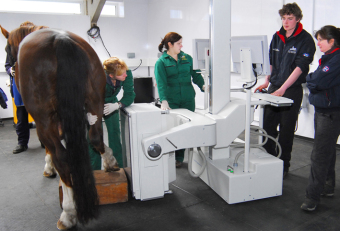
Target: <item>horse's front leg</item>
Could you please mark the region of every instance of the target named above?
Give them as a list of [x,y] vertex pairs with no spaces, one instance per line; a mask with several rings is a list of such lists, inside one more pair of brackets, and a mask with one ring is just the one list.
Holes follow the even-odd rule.
[[43,176],[47,177],[48,178],[52,178],[56,177],[56,171],[52,161],[52,157],[51,154],[47,148],[45,147],[46,154],[45,157],[45,161],[46,163],[44,169]]
[[100,154],[102,157],[104,170],[107,172],[112,171],[118,171],[120,169],[117,161],[113,155],[113,153],[112,149],[104,144],[105,152]]
[[98,150],[102,157],[104,170],[108,172],[111,171],[117,171],[120,169],[117,161],[113,155],[112,149],[105,145],[103,141],[103,132],[101,122],[101,117],[100,120],[96,121],[96,123],[90,126],[89,133],[89,137],[90,141],[94,147]]
[[61,230],[65,230],[69,229],[73,227],[77,224],[77,211],[76,213],[75,205],[73,199],[73,192],[72,188],[66,185],[62,180],[63,201],[62,204],[63,211],[57,223],[57,228]]

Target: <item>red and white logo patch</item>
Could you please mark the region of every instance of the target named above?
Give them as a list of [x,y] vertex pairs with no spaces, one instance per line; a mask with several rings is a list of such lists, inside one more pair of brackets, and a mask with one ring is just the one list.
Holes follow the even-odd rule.
[[329,70],[329,68],[330,67],[326,66],[322,69],[324,72],[328,72]]

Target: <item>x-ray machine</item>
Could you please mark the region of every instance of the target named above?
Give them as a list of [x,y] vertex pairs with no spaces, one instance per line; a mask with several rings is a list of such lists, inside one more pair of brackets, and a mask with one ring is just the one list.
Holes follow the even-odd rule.
[[[285,105],[291,104],[291,100],[280,97],[255,95],[262,100],[252,100],[251,88],[245,90],[247,100],[230,98],[230,57],[231,25],[231,0],[210,0],[210,55],[206,63],[209,81],[209,107],[205,110],[193,112],[185,109],[179,109],[164,111],[150,104],[134,104],[127,108],[121,114],[123,149],[127,155],[127,175],[130,180],[133,195],[136,199],[145,200],[160,198],[170,192],[168,184],[176,179],[174,150],[200,147],[197,152],[190,151],[189,164],[194,174],[200,174],[200,178],[225,200],[230,204],[254,200],[282,195],[282,185],[283,161],[265,152],[260,148],[254,148],[250,146],[250,125],[253,119],[253,106],[266,104]],[[250,85],[253,80],[251,50],[245,49],[241,55],[244,61],[241,67],[241,73],[246,85]],[[233,147],[234,140],[245,130],[245,140],[243,148]]]

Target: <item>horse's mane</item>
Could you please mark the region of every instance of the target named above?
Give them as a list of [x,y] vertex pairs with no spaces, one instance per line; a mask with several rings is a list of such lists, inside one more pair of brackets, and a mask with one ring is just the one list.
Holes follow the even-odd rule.
[[45,28],[48,28],[45,26],[23,26],[11,31],[11,32],[8,38],[8,43],[12,46],[17,48],[22,40],[29,34],[35,31]]

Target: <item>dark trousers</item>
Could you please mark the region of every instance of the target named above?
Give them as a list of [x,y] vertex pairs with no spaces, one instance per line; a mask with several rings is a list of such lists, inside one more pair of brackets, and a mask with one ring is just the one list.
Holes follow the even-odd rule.
[[30,135],[28,117],[28,113],[25,107],[26,106],[18,106],[17,109],[17,118],[16,131],[18,138],[18,144],[20,145],[27,146],[29,139]]
[[[283,96],[287,98],[291,99],[295,102],[291,106],[281,107],[265,106],[264,113],[264,122],[263,127],[268,134],[269,135],[275,138],[279,137],[278,141],[282,149],[282,153],[280,159],[284,161],[284,171],[288,171],[290,166],[291,154],[293,144],[294,134],[295,129],[302,100],[303,90],[301,86],[297,86],[299,87],[288,88]],[[276,143],[269,139],[268,140],[264,147],[269,154],[276,156],[278,155],[278,151],[276,148]],[[270,86],[267,93],[272,93],[279,88],[271,85]],[[279,134],[277,128],[279,125]]]
[[311,156],[311,169],[309,178],[309,182],[306,191],[306,197],[315,201],[320,201],[320,196],[325,186],[329,189],[334,189],[335,185],[335,172],[336,150],[336,145],[338,137],[340,134],[340,111],[336,112],[331,112],[327,113],[315,112],[314,121],[315,132],[313,149]]

